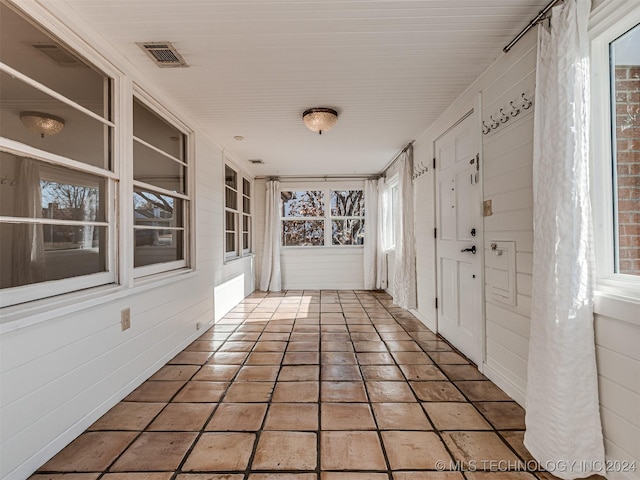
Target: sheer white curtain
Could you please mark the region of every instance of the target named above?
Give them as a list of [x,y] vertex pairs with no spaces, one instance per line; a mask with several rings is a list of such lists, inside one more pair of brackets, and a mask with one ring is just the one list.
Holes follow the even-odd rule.
[[377,226],[376,261],[376,276],[375,289],[387,289],[388,283],[387,258],[384,251],[385,247],[384,241],[385,229],[389,227],[389,223],[385,223],[387,218],[387,213],[389,199],[386,190],[385,179],[381,177],[377,182],[378,201],[376,207],[378,222]]
[[[15,224],[13,229],[12,248],[13,252],[12,263],[13,284],[17,286],[45,281],[45,257],[43,231],[43,224]],[[19,158],[18,163],[18,172],[15,195],[15,215],[19,217],[42,218],[42,205],[39,162],[26,158]]]
[[553,474],[567,480],[591,475],[593,466],[604,460],[604,451],[599,406],[593,323],[593,257],[588,164],[589,98],[589,45],[587,32],[590,4],[589,0],[565,0],[564,4],[553,8],[550,33],[542,27],[539,32],[534,143],[534,236],[532,308],[528,362],[525,445],[540,463],[578,461],[566,471],[555,470]]
[[394,303],[403,308],[407,309],[416,308],[416,289],[415,246],[413,204],[413,186],[412,182],[413,158],[413,149],[411,145],[399,160],[398,193],[398,211],[396,216],[395,245],[395,258],[393,286]]
[[279,209],[280,199],[279,182],[274,180],[266,182],[265,223],[265,228],[263,254],[261,269],[260,289],[263,291],[281,291],[280,241],[280,220]]
[[378,213],[378,188],[377,181],[369,179],[365,181],[365,221],[364,262],[364,289],[368,290],[372,290],[376,288],[378,272],[377,268],[378,264],[377,260],[378,254],[378,236],[379,232],[378,225],[379,220]]

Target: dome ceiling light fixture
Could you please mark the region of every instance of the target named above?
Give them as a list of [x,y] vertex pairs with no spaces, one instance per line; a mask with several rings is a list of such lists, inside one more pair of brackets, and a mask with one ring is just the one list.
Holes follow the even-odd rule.
[[21,122],[31,132],[39,135],[42,137],[56,135],[62,131],[65,125],[64,119],[50,114],[39,112],[24,111],[19,114]]
[[336,110],[330,108],[320,107],[318,108],[311,108],[304,111],[302,118],[305,125],[311,131],[317,132],[321,135],[323,131],[326,131],[332,128],[337,122],[338,114]]

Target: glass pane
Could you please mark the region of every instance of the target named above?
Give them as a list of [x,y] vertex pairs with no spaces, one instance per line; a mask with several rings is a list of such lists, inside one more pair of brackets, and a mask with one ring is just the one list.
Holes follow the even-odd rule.
[[364,192],[361,190],[350,190],[346,191],[331,191],[331,216],[364,216]]
[[229,187],[237,191],[237,174],[234,170],[227,166],[225,166],[225,184]]
[[281,217],[324,217],[324,198],[322,191],[283,191],[281,194]]
[[235,223],[236,215],[236,214],[232,212],[226,212],[225,217],[226,215],[226,219],[225,230],[230,231],[235,231],[236,227],[236,221]]
[[250,230],[250,217],[246,216],[243,216],[243,231],[245,232],[249,232]]
[[234,252],[236,251],[235,240],[235,233],[231,232],[227,232],[225,236],[226,241],[225,244],[225,252],[228,253]]
[[[110,159],[111,128],[75,109],[4,73],[0,71],[0,98],[11,100],[10,104],[4,101],[0,106],[0,135],[36,148],[94,166],[106,169],[110,168]],[[38,127],[35,122],[40,121],[50,125],[56,123],[51,120],[47,123],[45,119],[55,117],[63,122],[63,130],[49,130],[45,127]]]
[[134,97],[133,102],[133,132],[134,136],[152,145],[170,155],[182,161],[185,161],[185,136],[182,132],[144,105],[144,104]]
[[301,220],[287,220],[282,222],[282,237],[284,246],[319,246],[324,245],[324,220],[311,220],[307,221]]
[[134,266],[137,267],[160,263],[175,261],[184,259],[183,238],[184,232],[180,230],[148,229],[137,229],[134,231],[135,237]]
[[249,234],[244,232],[242,237],[243,239],[243,250],[249,250],[250,246],[249,241]]
[[227,187],[225,187],[225,206],[228,208],[235,210],[237,209],[237,192]]
[[614,195],[617,241],[617,273],[633,275],[640,275],[640,176],[640,102],[640,51],[637,47],[640,43],[640,25],[638,25],[611,43],[612,84],[614,85],[614,95],[612,99],[612,116],[615,120],[614,141],[613,140],[615,162]]
[[105,210],[106,180],[100,177],[44,163],[37,160],[16,156],[0,151],[0,178],[5,179],[0,184],[0,215],[15,217],[42,218],[91,222],[105,222]]
[[[108,87],[110,82],[108,77],[63,45],[47,32],[36,27],[3,3],[0,3],[0,57],[1,61],[108,120],[110,113]],[[6,97],[2,98],[17,98],[12,96]]]
[[0,265],[0,280],[1,288],[6,288],[74,277],[107,271],[106,263],[107,253],[107,227],[29,224],[11,224],[1,223],[0,228]]
[[243,213],[247,213],[247,214],[251,213],[250,210],[250,199],[246,197],[243,197]]
[[171,191],[184,194],[186,192],[185,167],[179,163],[134,140],[133,144],[134,156],[133,166],[134,168],[134,179],[146,183]]
[[332,245],[363,245],[364,241],[364,221],[359,219],[347,219],[343,220],[332,220]]
[[250,197],[251,195],[251,186],[250,182],[246,179],[243,179],[243,195]]
[[153,192],[136,189],[134,192],[134,217],[135,225],[142,226],[183,227],[184,227],[183,218],[183,200]]

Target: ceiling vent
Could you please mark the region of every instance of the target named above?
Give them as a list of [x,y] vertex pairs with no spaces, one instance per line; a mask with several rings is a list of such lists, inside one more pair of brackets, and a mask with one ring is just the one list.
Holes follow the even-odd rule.
[[165,68],[187,67],[188,66],[184,59],[176,49],[170,42],[145,42],[136,44],[145,51],[158,67]]
[[76,57],[63,48],[56,44],[52,44],[36,43],[31,46],[59,66],[68,67],[85,67],[86,65]]
[[248,161],[253,164],[264,164],[265,162],[261,159],[249,159]]

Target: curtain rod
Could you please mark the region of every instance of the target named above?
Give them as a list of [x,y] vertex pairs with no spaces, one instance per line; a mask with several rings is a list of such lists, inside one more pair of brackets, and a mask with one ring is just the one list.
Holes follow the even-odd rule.
[[379,177],[383,175],[394,164],[403,153],[404,153],[414,144],[415,140],[412,140],[399,152],[395,155],[381,171],[381,173],[377,176]]
[[273,180],[282,180],[286,181],[291,180],[302,180],[306,181],[313,180],[327,181],[342,180],[360,180],[373,179],[378,177],[378,175],[312,175],[308,176],[300,175],[286,175],[282,176],[276,175],[271,175],[267,176],[256,176],[255,179],[262,180],[260,179]]
[[532,28],[539,22],[545,18],[545,16],[550,9],[562,0],[552,0],[549,4],[540,11],[534,19],[530,21],[528,25],[508,44],[503,48],[503,52],[506,53]]

